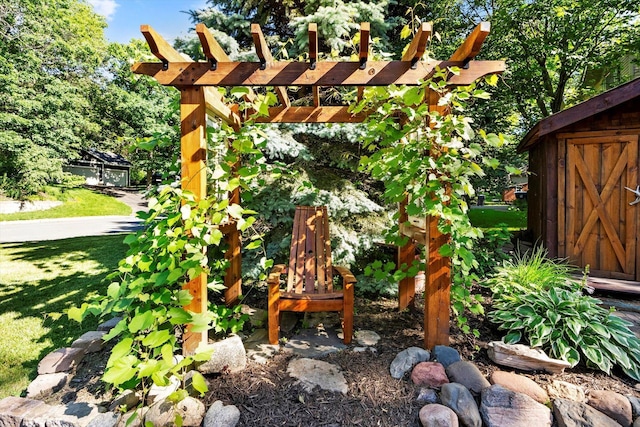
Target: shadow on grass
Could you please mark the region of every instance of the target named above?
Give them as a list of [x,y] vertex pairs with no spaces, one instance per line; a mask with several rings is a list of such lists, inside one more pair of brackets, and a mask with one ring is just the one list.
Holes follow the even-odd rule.
[[[36,377],[38,362],[48,353],[58,348],[68,346],[83,333],[96,328],[98,321],[95,317],[89,317],[81,324],[71,321],[65,316],[55,319],[50,313],[60,313],[73,306],[80,305],[94,295],[98,294],[103,295],[106,291],[105,276],[116,269],[119,261],[125,256],[127,246],[122,243],[125,235],[111,235],[107,236],[85,237],[43,242],[0,244],[0,263],[3,267],[0,276],[0,314],[13,312],[11,322],[15,322],[15,328],[39,322],[41,329],[40,334],[25,330],[23,335],[33,334],[32,340],[33,346],[22,351],[22,371],[28,370],[30,380]],[[3,345],[20,345],[11,341],[11,337],[4,337]]]

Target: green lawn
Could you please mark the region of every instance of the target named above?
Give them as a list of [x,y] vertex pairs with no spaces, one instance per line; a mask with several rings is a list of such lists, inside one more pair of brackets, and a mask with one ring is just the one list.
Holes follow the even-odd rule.
[[84,332],[95,329],[98,321],[94,318],[89,318],[81,325],[62,317],[56,321],[49,317],[49,313],[61,312],[68,307],[81,304],[92,294],[99,293],[107,287],[101,282],[105,276],[116,268],[119,260],[123,258],[127,248],[123,243],[124,235],[95,236],[34,243],[9,243],[0,245],[0,336],[2,340],[0,347],[0,399],[10,395],[19,395],[37,375],[37,363],[48,353],[58,348],[67,346]]
[[51,195],[50,199],[63,201],[62,205],[47,210],[9,214],[0,214],[0,221],[39,219],[90,216],[115,215],[129,215],[133,212],[129,206],[112,197],[93,191],[83,188],[77,188],[67,189],[63,191],[55,187],[51,187],[48,191]]
[[474,208],[469,210],[468,214],[472,225],[481,228],[488,229],[497,227],[500,224],[504,224],[510,231],[515,231],[527,228],[527,214],[526,210],[517,210],[513,209],[507,210],[502,210],[478,208]]

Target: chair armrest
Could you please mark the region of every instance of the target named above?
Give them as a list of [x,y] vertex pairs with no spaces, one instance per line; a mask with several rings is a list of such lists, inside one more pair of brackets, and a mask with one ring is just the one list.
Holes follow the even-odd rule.
[[353,283],[357,282],[357,280],[354,275],[350,272],[350,270],[344,267],[337,266],[333,266],[334,272],[338,273],[342,277],[345,284],[349,283]]
[[278,284],[279,286],[280,277],[285,271],[287,266],[283,264],[279,264],[274,266],[268,276],[267,283],[271,285],[272,284]]

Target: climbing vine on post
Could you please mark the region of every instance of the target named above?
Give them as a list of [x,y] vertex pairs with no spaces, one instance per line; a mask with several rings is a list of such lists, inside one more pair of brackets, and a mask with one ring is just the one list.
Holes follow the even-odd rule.
[[[473,251],[474,242],[483,235],[481,230],[472,226],[467,215],[468,207],[466,199],[476,195],[470,178],[484,174],[482,166],[498,168],[497,160],[480,156],[483,152],[479,139],[485,144],[499,147],[505,143],[505,136],[474,131],[472,119],[464,116],[464,112],[476,99],[487,99],[489,94],[473,85],[462,87],[447,87],[446,75],[455,74],[460,70],[451,68],[444,70],[437,70],[431,78],[414,87],[399,86],[377,87],[365,90],[363,100],[351,108],[351,112],[372,111],[366,121],[367,131],[363,147],[370,153],[361,159],[361,170],[371,173],[373,177],[382,181],[385,187],[384,198],[389,203],[406,203],[406,212],[409,216],[438,218],[438,229],[442,234],[451,236],[448,242],[439,248],[440,255],[451,258],[453,271],[451,291],[452,308],[459,324],[466,332],[470,331],[463,313],[466,308],[477,315],[483,312],[479,296],[472,295],[471,286],[476,277],[471,271],[478,266]],[[391,273],[396,282],[408,276],[415,276],[425,265],[417,261],[410,265],[398,266],[377,262],[369,268],[369,273],[380,278]],[[388,242],[402,247],[410,239],[401,233],[400,226],[395,226],[385,234]],[[438,108],[434,110],[425,101],[430,93],[439,96]],[[497,77],[493,76],[486,79],[489,84],[496,85]],[[400,216],[396,213],[396,223]],[[424,252],[422,259],[428,258]]]
[[[81,322],[88,315],[121,318],[116,326],[103,337],[106,341],[118,339],[107,362],[103,380],[120,389],[139,389],[144,395],[153,384],[164,386],[174,379],[184,380],[184,374],[195,362],[207,360],[210,356],[206,349],[186,358],[175,358],[174,354],[179,352],[187,325],[194,332],[242,327],[218,315],[223,312],[210,304],[204,312],[195,312],[188,309],[192,296],[184,285],[204,273],[208,279],[208,287],[211,292],[219,292],[224,289],[223,280],[228,264],[224,254],[226,247],[223,230],[227,227],[234,227],[247,236],[247,250],[263,250],[261,236],[252,229],[256,212],[248,210],[228,199],[228,193],[238,188],[249,191],[253,182],[273,167],[265,162],[261,149],[266,142],[265,136],[255,126],[247,126],[237,131],[223,123],[212,129],[208,145],[212,152],[209,158],[216,159],[217,163],[206,170],[210,190],[206,196],[198,200],[192,192],[178,188],[180,183],[176,181],[160,186],[148,202],[149,211],[137,213],[144,222],[144,229],[125,238],[125,242],[130,248],[116,271],[108,276],[109,283],[106,295],[97,297],[91,302],[68,310],[68,318]],[[268,94],[257,99],[249,108],[258,112],[265,109],[262,104],[272,102],[273,95]],[[197,372],[192,381],[195,389],[203,394],[207,389],[205,380]],[[183,387],[169,398],[177,402],[187,396]],[[259,263],[266,272],[271,266],[272,262],[263,257]],[[241,159],[248,165],[238,168],[234,167]],[[145,141],[146,148],[153,148],[153,141]]]

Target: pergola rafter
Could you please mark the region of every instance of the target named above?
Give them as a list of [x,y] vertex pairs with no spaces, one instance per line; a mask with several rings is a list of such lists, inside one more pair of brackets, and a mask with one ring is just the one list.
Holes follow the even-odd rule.
[[[161,84],[178,88],[181,92],[181,143],[183,188],[188,189],[198,197],[206,196],[205,164],[206,156],[206,115],[218,117],[238,131],[245,119],[236,104],[226,104],[220,92],[212,87],[250,87],[245,99],[249,101],[257,99],[252,87],[274,86],[280,105],[269,108],[269,115],[256,120],[263,123],[356,123],[366,120],[367,112],[355,114],[348,111],[348,106],[322,106],[319,87],[355,87],[360,99],[366,86],[419,85],[421,80],[428,79],[439,69],[459,67],[461,72],[447,76],[447,86],[468,85],[484,76],[504,72],[504,61],[480,61],[474,60],[490,30],[489,22],[480,23],[447,61],[423,59],[432,30],[431,23],[422,23],[400,61],[369,61],[370,24],[361,23],[358,61],[319,61],[317,24],[309,23],[309,62],[275,62],[259,24],[252,24],[251,31],[259,62],[232,62],[204,24],[198,24],[196,28],[207,62],[195,62],[179,53],[148,25],[142,25],[141,30],[152,52],[162,63],[144,62],[132,65],[134,73],[151,76]],[[412,262],[415,256],[415,241],[429,246],[426,275],[425,328],[425,347],[430,348],[437,344],[447,344],[449,340],[449,320],[450,260],[439,255],[438,249],[450,239],[437,230],[438,218],[427,218],[425,229],[405,229],[406,233],[413,239],[398,252],[399,264]],[[234,304],[241,293],[241,248],[239,231],[230,225],[225,231],[229,249],[226,257],[231,262],[225,278],[227,304]],[[198,313],[206,310],[206,276],[202,275],[185,286],[195,297],[188,309]],[[312,95],[312,105],[293,106],[286,88],[291,86],[308,87]],[[406,278],[399,285],[399,304],[402,309],[413,304],[415,293],[414,278]],[[193,333],[186,331],[183,352],[190,353],[207,340],[207,332]],[[424,98],[431,111],[447,112],[438,103],[438,94],[429,90]],[[239,203],[241,194],[237,191],[229,196],[231,203]],[[408,218],[401,203],[401,223]]]

